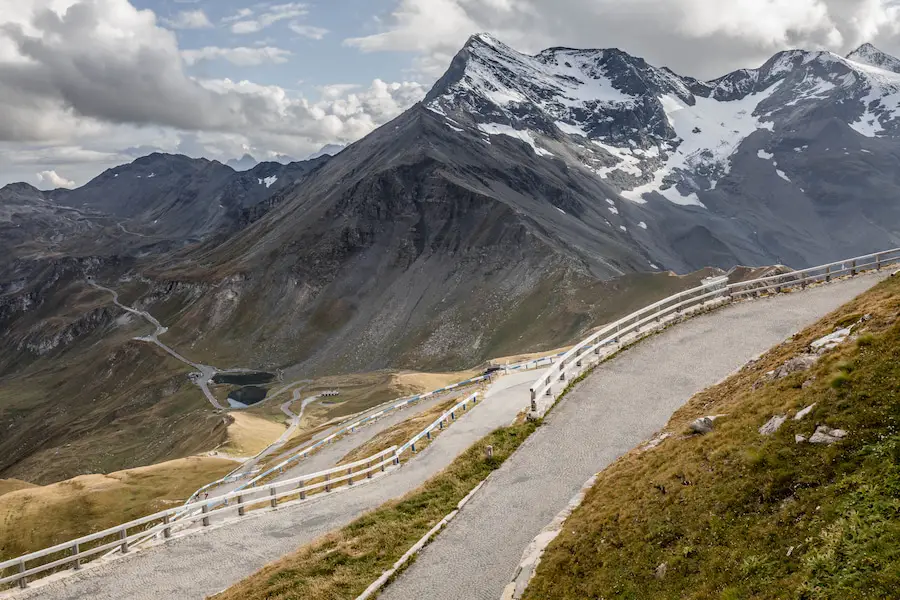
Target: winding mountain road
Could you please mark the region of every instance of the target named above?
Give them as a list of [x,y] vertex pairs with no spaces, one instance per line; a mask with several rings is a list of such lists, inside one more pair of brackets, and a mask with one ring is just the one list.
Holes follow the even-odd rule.
[[665,426],[673,412],[695,394],[727,377],[752,359],[871,287],[884,276],[869,274],[800,292],[731,305],[715,312],[686,321],[644,341],[601,365],[561,401],[524,445],[499,468],[457,517],[397,580],[388,586],[379,600],[409,600],[427,598],[434,600],[499,600],[529,543],[567,504],[589,478]]
[[162,325],[159,321],[148,312],[124,305],[119,300],[118,292],[95,282],[92,278],[88,278],[87,283],[93,287],[111,294],[115,305],[129,313],[142,317],[155,326],[156,330],[151,335],[135,338],[136,339],[154,344],[178,360],[190,366],[199,372],[199,376],[195,378],[195,382],[202,391],[209,402],[218,410],[226,410],[209,390],[208,381],[219,371],[214,367],[192,362],[167,345],[160,341],[158,336],[164,334],[168,329]]
[[[754,357],[856,296],[879,280],[877,275],[865,275],[801,292],[736,304],[677,325],[602,364],[548,415],[543,426],[494,474],[458,516],[381,597],[388,599],[498,599],[530,541],[568,502],[588,478],[664,426],[672,413],[693,395],[727,376]],[[489,388],[485,400],[463,416],[408,464],[368,483],[302,503],[251,515],[233,523],[210,528],[84,570],[59,580],[38,583],[15,597],[54,600],[100,600],[174,598],[198,600],[224,588],[318,536],[346,524],[364,512],[415,488],[448,465],[457,455],[495,428],[509,423],[527,403],[529,386],[539,374],[534,370],[502,377]]]

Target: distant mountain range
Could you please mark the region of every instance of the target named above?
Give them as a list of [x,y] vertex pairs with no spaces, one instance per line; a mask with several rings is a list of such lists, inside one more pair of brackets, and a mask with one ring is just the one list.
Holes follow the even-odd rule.
[[[800,267],[900,245],[900,142],[900,61],[867,44],[844,58],[827,52],[794,50],[778,53],[758,69],[743,69],[709,82],[685,77],[618,50],[548,49],[531,57],[485,34],[471,37],[423,101],[348,148],[328,148],[308,161],[258,163],[249,155],[229,164],[156,153],[107,171],[79,189],[43,192],[21,183],[0,189],[0,390],[29,378],[30,389],[44,389],[48,365],[67,364],[90,377],[77,402],[90,403],[103,376],[133,364],[126,336],[119,341],[115,369],[95,357],[88,367],[80,357],[116,336],[118,312],[81,281],[89,273],[159,317],[168,328],[166,342],[210,364],[265,368],[291,367],[298,375],[400,367],[443,369],[472,366],[489,357],[557,346],[639,302],[689,283],[669,275],[703,268],[782,263]],[[0,441],[0,456],[23,457]],[[0,432],[12,418],[0,404]]]

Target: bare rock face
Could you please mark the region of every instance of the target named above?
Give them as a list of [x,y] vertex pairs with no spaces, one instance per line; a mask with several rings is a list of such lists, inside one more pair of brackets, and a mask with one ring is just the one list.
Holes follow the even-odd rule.
[[759,428],[759,434],[766,436],[771,435],[777,431],[787,420],[787,415],[776,415],[769,420],[766,424]]
[[714,427],[714,420],[708,416],[699,418],[692,422],[689,426],[690,430],[693,432],[701,435],[706,434],[712,431]]
[[846,431],[839,429],[832,429],[823,425],[818,427],[813,435],[809,438],[809,442],[815,444],[821,444],[830,445],[840,441],[848,435]]

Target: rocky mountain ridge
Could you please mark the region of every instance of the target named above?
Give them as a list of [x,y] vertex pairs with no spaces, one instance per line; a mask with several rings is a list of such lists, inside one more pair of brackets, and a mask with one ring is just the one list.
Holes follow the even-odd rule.
[[[165,342],[199,363],[287,371],[290,377],[396,368],[447,370],[472,367],[491,357],[562,346],[591,327],[696,283],[703,274],[676,277],[702,268],[783,264],[801,267],[900,245],[900,208],[897,204],[900,147],[895,135],[895,59],[866,46],[845,58],[822,52],[785,51],[756,69],[744,69],[709,82],[684,77],[618,50],[549,49],[534,56],[519,53],[489,36],[473,36],[423,102],[335,155],[294,164],[262,163],[240,173],[218,162],[155,154],[105,172],[79,190],[44,192],[19,184],[0,189],[0,227],[9,232],[11,260],[0,264],[0,321],[4,351],[0,361],[0,392],[23,383],[50,399],[60,382],[45,378],[49,365],[66,365],[83,375],[84,385],[75,398],[86,405],[101,393],[115,409],[114,379],[100,357],[114,353],[118,370],[130,369],[132,357],[157,365],[159,356],[131,339],[142,326],[107,310],[110,298],[82,284],[88,274],[166,325]],[[0,395],[0,430],[24,408]],[[48,433],[35,448],[40,453],[62,442]],[[166,365],[172,378],[183,366]]]

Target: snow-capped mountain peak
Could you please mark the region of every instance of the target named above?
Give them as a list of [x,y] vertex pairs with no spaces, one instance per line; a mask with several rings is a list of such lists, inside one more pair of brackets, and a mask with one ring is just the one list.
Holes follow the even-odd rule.
[[851,61],[876,67],[896,73],[900,73],[900,60],[895,57],[880,50],[871,44],[866,43],[847,55],[847,59]]
[[806,114],[831,114],[867,137],[893,132],[900,109],[900,61],[867,44],[846,57],[823,51],[790,50],[778,53],[758,69],[742,69],[706,83],[652,65],[619,49],[591,49],[551,48],[534,55],[520,53],[488,34],[473,35],[425,100],[425,107],[445,117],[449,128],[462,134],[467,128],[489,144],[492,136],[503,135],[526,142],[538,159],[557,159],[586,170],[618,190],[622,197],[643,204],[655,191],[675,204],[703,206],[702,195],[715,190],[719,180],[730,172],[733,156],[750,136],[761,140]]

